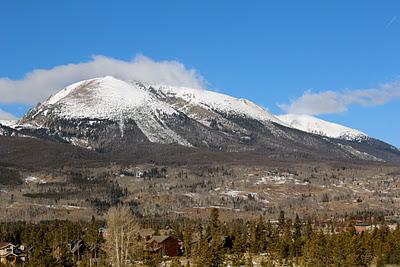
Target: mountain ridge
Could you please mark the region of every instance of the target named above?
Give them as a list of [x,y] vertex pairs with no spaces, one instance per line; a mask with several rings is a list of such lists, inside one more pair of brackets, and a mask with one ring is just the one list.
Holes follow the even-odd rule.
[[368,135],[360,131],[351,128],[346,126],[331,122],[320,119],[313,116],[302,114],[286,114],[277,116],[280,120],[284,122],[291,127],[307,132],[318,134],[323,136],[327,136],[332,138],[336,138],[348,140],[355,140],[361,138],[367,138]]
[[353,158],[377,161],[395,160],[400,157],[400,153],[387,144],[368,137],[355,139],[346,138],[342,140],[297,129],[275,116],[264,108],[248,100],[236,98],[211,91],[171,86],[150,84],[137,81],[123,81],[108,76],[83,81],[70,85],[30,111],[15,125],[0,126],[0,134],[8,136],[29,136],[67,143],[101,152],[105,152],[128,147],[133,144],[146,143],[173,144],[196,148],[204,148],[214,151],[236,152],[243,151],[257,151],[266,155],[280,152],[283,156],[292,153],[301,157],[324,158]]

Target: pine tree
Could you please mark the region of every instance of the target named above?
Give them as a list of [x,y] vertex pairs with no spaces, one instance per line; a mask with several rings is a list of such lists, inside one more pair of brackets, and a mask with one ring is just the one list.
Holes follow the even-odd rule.
[[218,209],[213,208],[211,211],[209,226],[211,230],[211,237],[210,250],[212,261],[211,267],[223,266],[222,265],[224,261],[225,255],[224,245],[220,230],[220,226],[221,224],[219,220],[219,213]]
[[83,238],[91,253],[90,257],[97,258],[99,253],[98,253],[102,243],[104,241],[102,236],[100,232],[99,231],[100,226],[99,225],[93,217],[89,225],[88,226]]
[[32,257],[27,264],[27,267],[35,267],[39,266],[44,267],[54,267],[63,266],[61,263],[57,262],[57,261],[53,256],[51,252],[51,249],[49,245],[47,240],[42,240],[42,242],[39,242],[32,256]]
[[235,266],[241,266],[244,262],[244,254],[246,250],[246,241],[244,235],[245,234],[241,232],[240,229],[236,229],[235,233],[234,234],[234,239],[232,251],[232,265]]
[[225,258],[225,252],[223,240],[220,232],[220,228],[219,213],[217,209],[212,209],[211,212],[210,218],[205,235],[200,234],[201,239],[200,239],[195,253],[194,260],[194,266],[214,267],[218,267],[223,265]]
[[298,214],[296,214],[296,216],[295,221],[293,226],[294,228],[293,238],[294,246],[294,256],[297,257],[301,256],[301,251],[303,243],[302,238],[301,230],[302,226]]
[[191,252],[192,234],[192,229],[191,224],[186,224],[183,235],[184,249],[186,258],[191,256]]
[[305,233],[304,235],[309,239],[311,236],[313,232],[312,223],[310,217],[307,221],[305,229]]
[[214,207],[211,211],[210,219],[209,223],[210,231],[211,229],[211,234],[212,236],[218,234],[219,234],[220,227],[219,214],[219,210],[215,208]]
[[210,249],[207,238],[201,234],[196,248],[194,253],[193,260],[194,266],[199,267],[206,266],[204,267],[211,266],[211,256]]
[[278,228],[281,234],[282,234],[285,228],[286,221],[285,220],[285,215],[283,210],[281,210],[279,214],[278,223]]
[[305,244],[303,248],[303,257],[305,266],[327,266],[332,263],[330,250],[327,247],[327,240],[322,232],[317,232],[319,233],[312,234]]

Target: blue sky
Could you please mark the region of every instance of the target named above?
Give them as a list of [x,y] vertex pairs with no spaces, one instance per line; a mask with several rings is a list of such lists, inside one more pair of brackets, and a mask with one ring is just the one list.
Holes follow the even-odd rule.
[[[399,82],[400,68],[400,1],[228,1],[77,1],[32,1],[2,0],[0,4],[0,109],[20,117],[36,100],[35,90],[40,90],[47,83],[31,86],[27,83],[17,83],[26,79],[25,74],[38,69],[49,69],[66,64],[96,61],[92,55],[100,55],[119,62],[132,62],[137,54],[145,55],[151,63],[178,61],[184,65],[186,70],[193,69],[206,80],[208,88],[239,97],[247,98],[266,107],[275,114],[306,109],[311,114],[355,128],[400,147],[400,129],[397,117],[400,112]],[[327,109],[325,100],[327,91],[331,93],[328,100],[334,100],[333,106]],[[378,99],[382,94],[386,95],[384,99]]]

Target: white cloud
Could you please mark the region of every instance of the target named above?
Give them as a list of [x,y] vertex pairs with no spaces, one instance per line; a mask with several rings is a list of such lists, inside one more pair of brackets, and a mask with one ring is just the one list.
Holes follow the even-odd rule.
[[12,114],[5,111],[1,109],[0,110],[0,120],[16,120],[17,118],[13,115]]
[[382,105],[392,100],[400,97],[400,82],[393,82],[384,84],[376,88],[355,90],[347,90],[339,92],[330,91],[326,91],[314,93],[307,90],[299,99],[292,100],[290,104],[282,104],[278,106],[287,113],[317,115],[341,113],[347,111],[349,105],[373,106]]
[[142,55],[138,55],[130,61],[125,61],[103,56],[95,56],[88,62],[57,66],[48,70],[38,69],[26,74],[24,78],[20,80],[13,80],[6,78],[0,78],[0,102],[7,103],[14,103],[35,104],[46,99],[63,88],[72,83],[86,79],[110,75],[123,80],[135,80],[179,86],[184,86],[196,88],[203,88],[205,85],[205,81],[201,75],[194,69],[188,69],[181,63],[177,61],[155,61]]

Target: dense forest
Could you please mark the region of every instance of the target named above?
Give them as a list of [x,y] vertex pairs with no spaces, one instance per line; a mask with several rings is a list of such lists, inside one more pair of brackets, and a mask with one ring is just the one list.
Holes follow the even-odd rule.
[[[270,222],[262,218],[246,221],[240,220],[220,221],[218,209],[211,209],[209,219],[205,220],[193,220],[185,219],[173,221],[158,221],[152,224],[154,233],[168,230],[169,234],[181,241],[181,256],[174,258],[163,258],[146,252],[144,238],[141,234],[149,224],[148,220],[135,218],[126,206],[110,208],[104,221],[97,221],[93,218],[90,222],[52,221],[44,221],[39,223],[13,222],[0,224],[0,241],[12,242],[16,244],[23,244],[29,256],[26,266],[157,266],[164,264],[168,266],[362,266],[385,266],[385,264],[400,264],[400,227],[392,230],[383,223],[369,231],[358,233],[350,221],[342,231],[337,231],[334,224],[330,224],[330,230],[318,226],[309,220],[302,220],[297,215],[294,219],[286,218],[282,211],[276,221]],[[72,240],[83,240],[85,249],[77,262],[69,246]],[[103,231],[109,231],[106,236]],[[94,265],[92,259],[96,259]],[[120,235],[114,233],[125,233]]]

